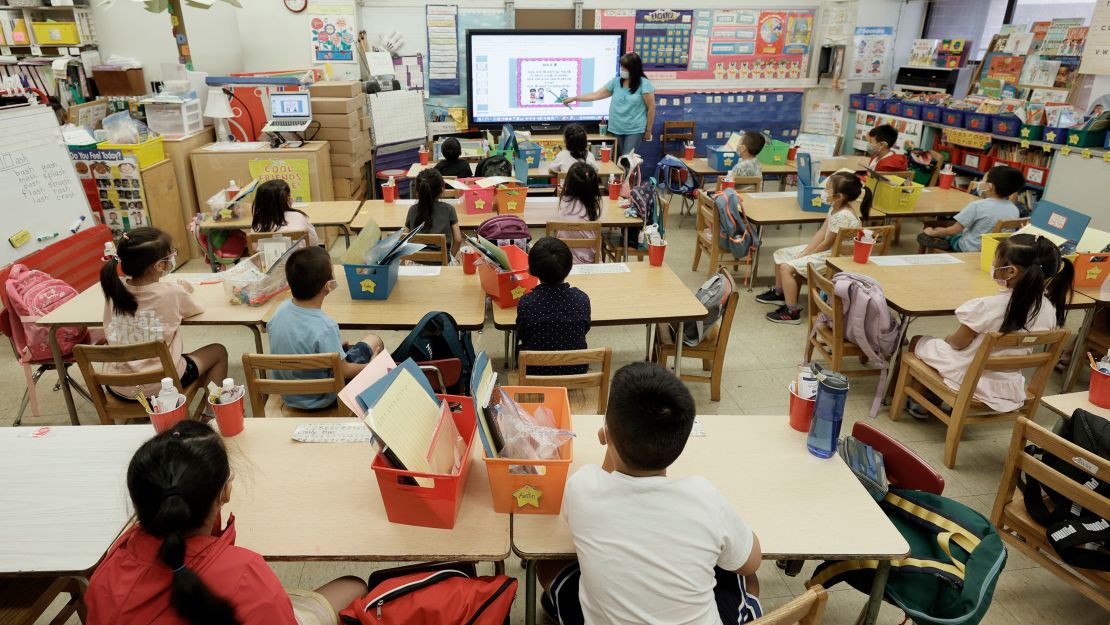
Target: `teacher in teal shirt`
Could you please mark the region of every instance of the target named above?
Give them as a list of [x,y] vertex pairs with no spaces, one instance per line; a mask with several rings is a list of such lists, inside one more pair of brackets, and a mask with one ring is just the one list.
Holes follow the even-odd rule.
[[563,103],[586,102],[612,98],[609,109],[608,132],[616,136],[619,142],[619,153],[623,155],[635,151],[642,141],[651,141],[655,113],[654,86],[644,75],[641,58],[634,51],[620,57],[620,76],[614,78],[601,88],[591,93],[567,98]]

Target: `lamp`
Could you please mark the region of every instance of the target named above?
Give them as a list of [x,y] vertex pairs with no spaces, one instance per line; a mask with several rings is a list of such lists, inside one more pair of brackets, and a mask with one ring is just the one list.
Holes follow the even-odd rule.
[[227,119],[236,117],[229,103],[228,99],[221,88],[213,88],[208,91],[204,115],[216,120],[216,133],[218,142],[231,142],[231,137]]

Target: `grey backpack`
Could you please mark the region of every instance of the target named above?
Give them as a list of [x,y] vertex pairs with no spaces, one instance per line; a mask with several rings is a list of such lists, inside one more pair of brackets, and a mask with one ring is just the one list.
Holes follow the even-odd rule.
[[709,312],[706,318],[695,322],[686,322],[684,330],[684,345],[692,347],[698,345],[704,339],[715,324],[719,321],[727,306],[730,298],[735,291],[735,284],[731,275],[726,270],[721,269],[700,286],[696,294],[697,298]]

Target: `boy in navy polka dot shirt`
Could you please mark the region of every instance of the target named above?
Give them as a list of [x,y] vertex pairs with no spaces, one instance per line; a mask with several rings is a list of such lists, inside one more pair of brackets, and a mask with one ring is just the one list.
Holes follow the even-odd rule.
[[[553,237],[544,237],[535,242],[529,253],[529,272],[540,280],[540,284],[522,298],[518,305],[516,328],[518,349],[526,351],[563,351],[587,348],[586,336],[591,326],[591,308],[589,298],[584,292],[564,282],[574,263],[570,248],[562,241]],[[534,375],[569,375],[587,373],[588,365],[567,365],[565,366],[529,367],[527,373]]]

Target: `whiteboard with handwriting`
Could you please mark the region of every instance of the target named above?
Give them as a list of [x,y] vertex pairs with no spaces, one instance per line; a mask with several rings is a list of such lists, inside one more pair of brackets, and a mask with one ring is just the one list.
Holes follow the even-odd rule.
[[[0,109],[0,224],[0,266],[6,266],[29,254],[73,235],[70,229],[81,216],[85,217],[80,229],[87,229],[95,225],[88,202],[62,138],[60,128],[51,107],[38,105]],[[8,239],[23,231],[29,233],[31,239],[17,248]],[[51,237],[39,242],[38,237]]]

